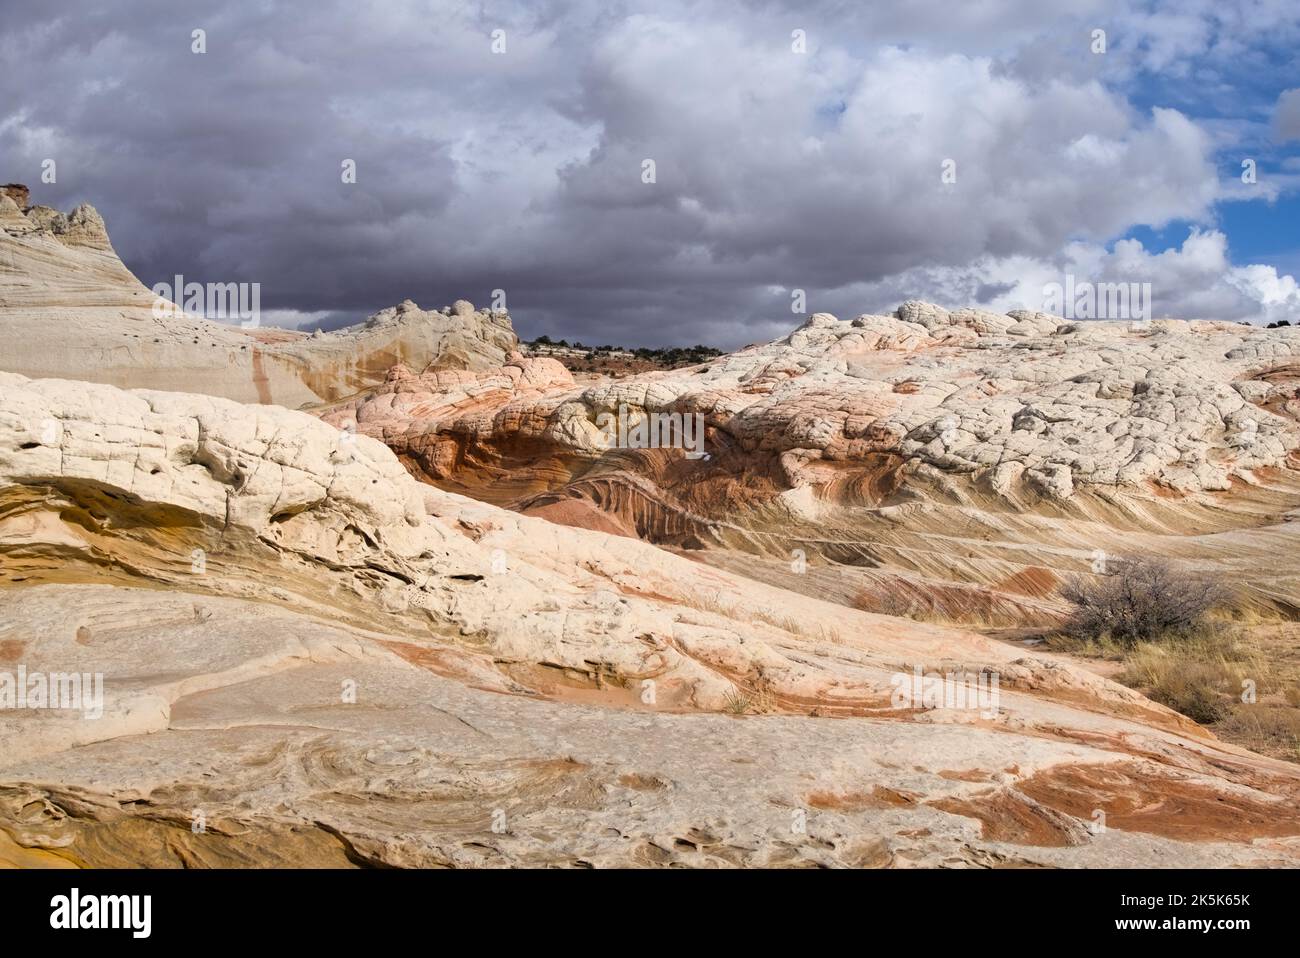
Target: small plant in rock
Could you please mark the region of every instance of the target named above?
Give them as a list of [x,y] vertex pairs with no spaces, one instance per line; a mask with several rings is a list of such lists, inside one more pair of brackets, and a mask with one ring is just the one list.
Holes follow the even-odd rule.
[[748,695],[738,688],[734,687],[724,695],[723,709],[729,714],[738,715],[746,714],[751,708],[753,703]]

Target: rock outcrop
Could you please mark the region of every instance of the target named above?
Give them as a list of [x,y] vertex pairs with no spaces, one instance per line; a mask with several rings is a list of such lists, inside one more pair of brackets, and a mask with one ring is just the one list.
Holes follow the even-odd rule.
[[[125,387],[185,390],[247,402],[273,403],[294,408],[342,399],[383,381],[390,366],[401,362],[419,370],[431,368],[470,369],[500,366],[518,342],[506,313],[475,309],[465,300],[439,310],[423,310],[409,300],[373,315],[361,324],[325,334],[212,322],[157,297],[124,266],[111,244],[102,217],[87,204],[66,215],[44,206],[27,207],[27,188],[10,184],[0,196],[0,328],[5,340],[0,369],[23,375],[87,380]],[[229,304],[232,295],[223,282],[213,298]]]
[[[626,537],[553,524],[417,483],[383,443],[298,412],[199,396],[0,375],[0,670],[102,674],[105,688],[100,718],[50,709],[0,712],[0,860],[27,864],[608,865],[1294,865],[1300,857],[1300,769],[1220,743],[1186,719],[1096,675],[961,630],[884,617],[761,584]],[[999,676],[999,697],[967,709],[898,701],[899,678],[928,674]],[[522,393],[565,388],[563,371],[516,361],[495,378],[443,373],[446,388]]]
[[[1300,564],[1260,562],[1281,548],[1293,552],[1290,518],[1300,503],[1300,474],[1292,468],[1300,441],[1300,329],[1266,329],[1226,323],[1173,321],[1071,323],[1042,313],[996,314],[909,302],[891,316],[862,315],[849,322],[818,313],[787,337],[687,369],[577,384],[552,360],[513,358],[504,368],[457,377],[396,369],[381,387],[322,413],[327,421],[382,440],[427,481],[525,512],[702,552],[701,557],[811,594],[853,597],[900,591],[921,609],[987,621],[1051,620],[1055,584],[1064,575],[1089,572],[1099,555],[1138,551],[1196,560],[1253,587],[1251,602],[1289,609],[1300,592]],[[634,422],[697,416],[705,429],[704,456],[611,440],[606,426],[623,409]],[[785,574],[794,554],[810,558],[811,574]]]
[[932,619],[1048,623],[1060,616],[1059,581],[1125,551],[1158,554],[1240,583],[1258,610],[1300,612],[1295,512],[1300,506],[1300,332],[1212,323],[1069,323],[1055,316],[905,304],[891,316],[814,316],[787,337],[686,369],[578,382],[555,358],[521,356],[508,318],[461,302],[434,312],[407,301],[335,334],[214,324],[155,298],[120,262],[96,211],[34,208],[24,186],[0,187],[0,636],[0,866],[231,865],[416,866],[585,865],[1070,866],[1300,866],[1300,767],[1239,749],[1143,695],[1062,658]]
[[30,192],[27,186],[20,184],[6,184],[0,187],[0,196],[10,199],[20,212],[26,210],[30,204]]

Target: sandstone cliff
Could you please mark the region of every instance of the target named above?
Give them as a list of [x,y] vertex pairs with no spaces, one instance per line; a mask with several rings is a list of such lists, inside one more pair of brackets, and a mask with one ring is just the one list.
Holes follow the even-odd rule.
[[518,343],[507,314],[475,309],[465,300],[440,310],[423,310],[410,301],[376,313],[359,326],[317,335],[272,328],[245,328],[189,315],[143,286],[120,261],[96,209],[84,204],[68,215],[43,206],[27,207],[27,188],[10,184],[0,195],[0,331],[4,338],[0,369],[25,375],[88,380],[126,387],[179,389],[249,402],[274,403],[294,408],[343,398],[382,381],[388,368],[399,361],[417,368],[473,369],[500,365]]

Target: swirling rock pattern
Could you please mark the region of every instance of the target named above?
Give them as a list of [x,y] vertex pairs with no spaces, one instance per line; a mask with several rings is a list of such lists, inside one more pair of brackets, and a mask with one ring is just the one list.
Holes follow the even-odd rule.
[[[1296,563],[1260,565],[1283,544],[1291,555],[1289,520],[1300,501],[1295,461],[1300,407],[1300,329],[1267,330],[1238,324],[1168,320],[1072,323],[1038,312],[1001,314],[907,302],[891,316],[864,315],[847,322],[821,312],[778,342],[754,346],[698,367],[591,383],[575,383],[553,360],[512,357],[505,367],[460,378],[395,370],[385,385],[320,413],[329,423],[383,440],[418,475],[441,486],[531,514],[701,552],[701,557],[810,594],[842,593],[845,599],[903,590],[927,611],[995,622],[1048,621],[1060,613],[1050,585],[1071,574],[1088,573],[1099,555],[1139,550],[1201,561],[1252,588],[1247,603],[1289,609],[1300,582]],[[706,424],[708,459],[689,459],[678,449],[609,449],[599,425],[622,407],[633,414],[699,415]],[[781,569],[795,554],[827,561],[808,575],[788,576]],[[737,554],[764,558],[741,565]]]
[[[0,668],[103,674],[103,717],[36,709],[0,712],[0,862],[49,865],[736,865],[1295,864],[1300,851],[1297,768],[1220,743],[1185,719],[1089,672],[957,629],[873,615],[698,563],[633,538],[555,524],[417,483],[385,444],[294,411],[215,398],[0,374]],[[986,712],[900,707],[890,697],[894,676],[916,668],[1000,675],[1001,700]],[[552,367],[519,368],[515,374],[443,376],[448,390],[546,393],[566,377]],[[1104,832],[1089,828],[1093,806],[1115,811]],[[400,372],[386,395],[413,395]],[[746,715],[724,715],[740,691]]]

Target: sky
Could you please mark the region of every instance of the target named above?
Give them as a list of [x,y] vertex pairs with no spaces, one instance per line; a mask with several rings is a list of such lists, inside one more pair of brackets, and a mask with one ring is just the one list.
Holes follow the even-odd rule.
[[170,0],[0,0],[0,180],[29,184],[34,202],[66,210],[88,201],[104,215],[117,252],[146,286],[173,280],[260,283],[264,323],[333,329],[409,298],[429,309],[463,298],[487,306],[499,289],[521,335],[635,346],[708,344],[727,349],[784,335],[812,312],[887,313],[909,298],[992,309],[1043,308],[1045,288],[1064,281],[1150,283],[1154,315],[1267,323],[1300,315],[1300,17],[1292,0],[1117,3],[1098,0],[913,0],[569,2]]

